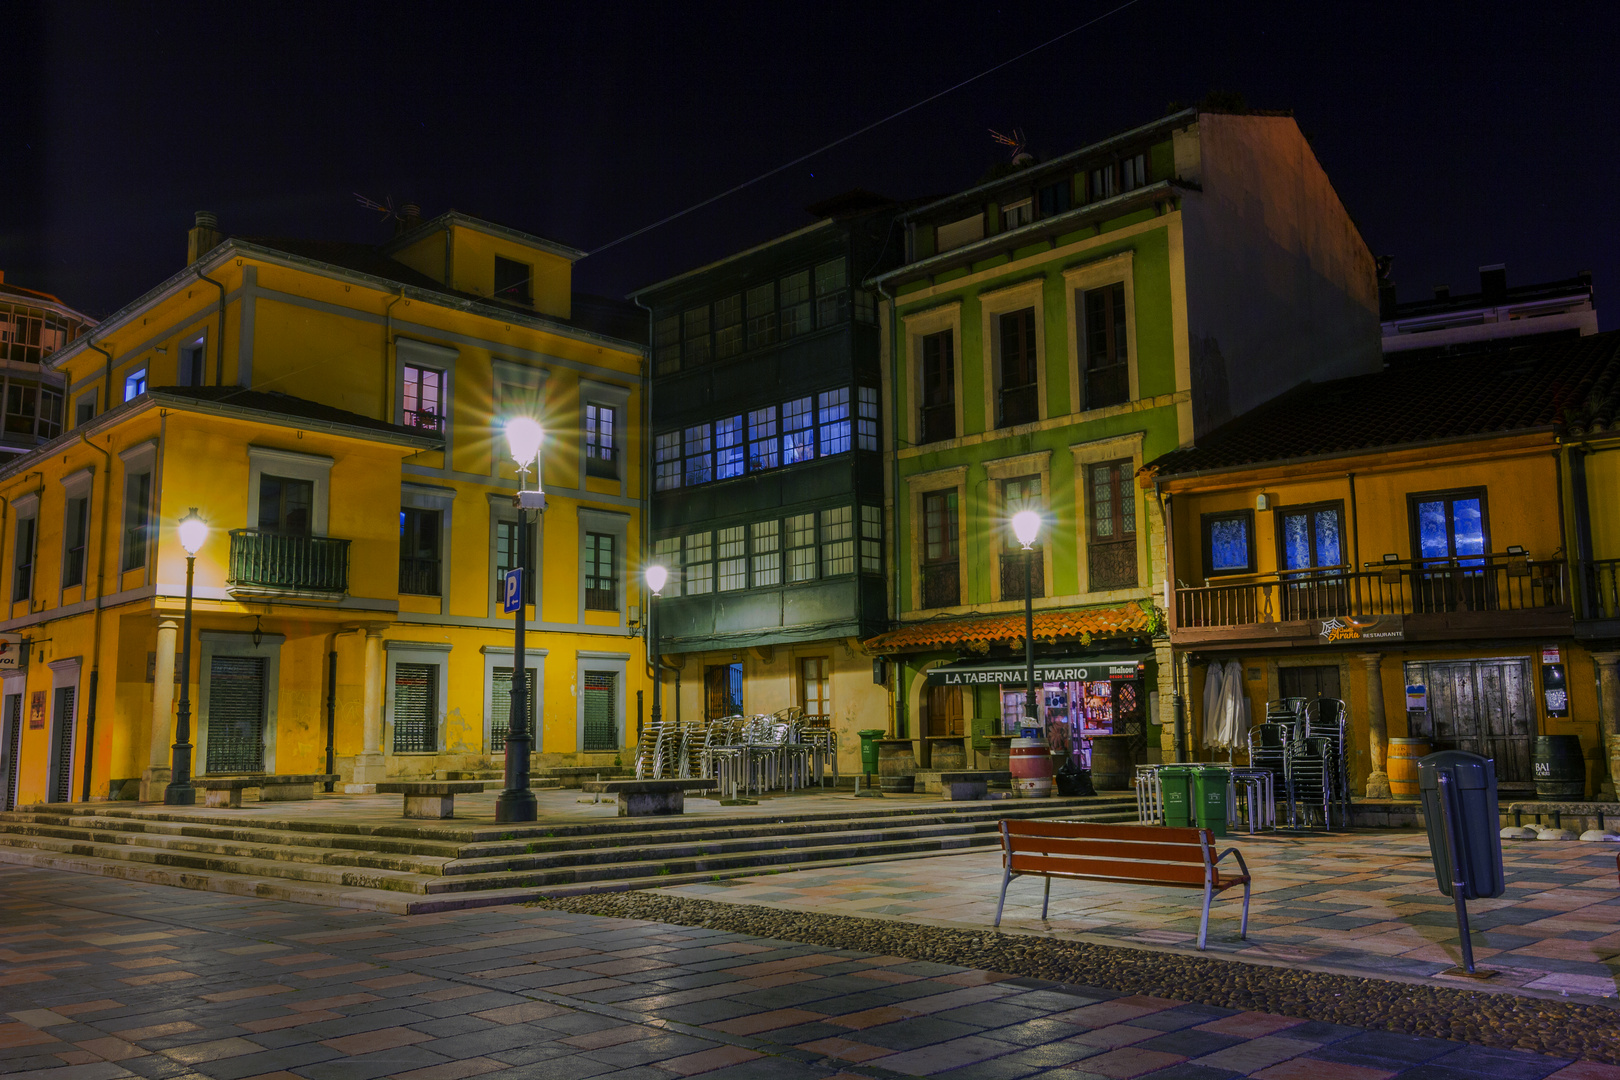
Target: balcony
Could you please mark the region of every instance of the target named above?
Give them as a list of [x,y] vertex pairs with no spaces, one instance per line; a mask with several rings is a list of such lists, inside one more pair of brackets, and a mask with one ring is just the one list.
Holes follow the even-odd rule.
[[957,606],[960,601],[958,562],[954,561],[927,563],[922,565],[921,607],[925,609]]
[[346,539],[283,534],[257,529],[231,529],[230,561],[226,587],[233,596],[286,597],[335,600],[346,596],[350,541]]
[[956,436],[954,400],[941,403],[924,405],[921,411],[921,443],[929,443],[954,439]]
[[1567,566],[1562,560],[1533,560],[1519,554],[1494,554],[1475,558],[1370,564],[1360,571],[1348,566],[1246,576],[1230,584],[1177,588],[1172,639],[1177,645],[1270,644],[1293,646],[1435,640],[1515,634],[1570,634],[1573,620]]
[[1032,423],[1039,420],[1038,395],[1038,388],[1036,384],[1030,383],[1022,386],[1005,387],[999,392],[1000,421],[999,426],[1006,427]]
[[1025,599],[1026,562],[1028,566],[1032,598],[1044,598],[1044,563],[1040,548],[1027,552],[1020,550],[1005,552],[1000,555],[1001,596],[1002,600],[1021,600]]
[[1576,635],[1585,638],[1609,638],[1620,636],[1620,559],[1590,560],[1579,565],[1574,589],[1577,612]]

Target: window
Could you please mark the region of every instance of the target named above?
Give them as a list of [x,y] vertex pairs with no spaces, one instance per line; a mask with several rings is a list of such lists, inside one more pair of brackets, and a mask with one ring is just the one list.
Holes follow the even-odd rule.
[[[516,520],[496,520],[494,581],[495,597],[498,602],[504,600],[504,577],[507,572],[518,567],[522,549],[519,540],[519,528]],[[534,604],[534,574],[532,570],[523,575],[522,589],[525,604]],[[533,525],[529,526],[529,537],[533,535]]]
[[687,310],[684,314],[684,338],[683,359],[688,368],[709,362],[710,356],[709,317],[710,313],[708,305]]
[[434,663],[417,663],[397,662],[394,666],[392,723],[394,753],[428,753],[437,750],[437,730],[439,665]]
[[676,314],[657,321],[654,331],[654,344],[656,363],[656,373],[661,375],[679,371],[681,362],[681,317]]
[[12,593],[12,603],[31,600],[31,590],[37,537],[36,518],[27,517],[18,519],[17,525]]
[[713,461],[710,426],[706,423],[686,428],[684,437],[685,461],[684,483],[690,486],[708,482],[713,477]]
[[438,510],[407,507],[400,511],[400,537],[399,592],[420,595],[441,595],[441,514]]
[[1071,182],[1067,178],[1040,188],[1037,196],[1040,216],[1044,218],[1054,216],[1070,209]]
[[857,445],[860,450],[875,451],[879,450],[879,393],[877,389],[869,387],[858,387],[857,392],[858,411],[857,428]]
[[1251,573],[1255,571],[1255,557],[1253,540],[1253,512],[1248,509],[1233,512],[1202,515],[1203,552],[1206,577]]
[[926,443],[955,438],[954,364],[952,331],[946,330],[924,336],[922,340],[922,395],[921,442]]
[[585,451],[587,476],[618,477],[618,468],[615,438],[615,408],[609,405],[587,403],[585,407]]
[[748,290],[746,294],[747,348],[753,349],[773,343],[776,339],[777,322],[775,282],[768,282]]
[[1286,571],[1282,576],[1281,597],[1285,619],[1302,620],[1347,613],[1349,609],[1342,543],[1342,503],[1314,506],[1279,508],[1276,517],[1279,567]]
[[76,403],[74,421],[75,427],[81,427],[93,419],[96,414],[96,396],[93,391],[80,397]]
[[1001,480],[1001,506],[1006,523],[1000,556],[1001,596],[1003,600],[1024,599],[1027,581],[1033,597],[1044,597],[1044,562],[1040,537],[1026,552],[1014,533],[1011,524],[1012,517],[1021,511],[1033,510],[1044,515],[1040,475],[1032,475]]
[[[495,756],[502,754],[509,734],[514,675],[514,668],[510,666],[495,666],[491,669],[490,692],[490,728],[488,752]],[[541,741],[537,723],[538,713],[536,707],[536,684],[539,680],[537,670],[526,665],[524,685],[524,695],[528,709],[528,731],[534,741],[532,745],[537,750]]]
[[1084,332],[1083,409],[1095,409],[1123,403],[1129,400],[1128,348],[1124,283],[1120,282],[1083,292]]
[[64,549],[62,583],[64,588],[82,585],[84,581],[88,527],[88,497],[67,498],[64,525]]
[[752,549],[752,571],[754,587],[780,585],[781,579],[780,522],[775,520],[754,523],[750,526]]
[[1136,507],[1133,481],[1134,467],[1129,459],[1090,465],[1088,469],[1088,563],[1090,589],[1094,591],[1132,587],[1138,584],[1136,541]]
[[618,672],[585,670],[582,677],[583,690],[581,706],[582,749],[587,752],[599,752],[617,749],[619,743]]
[[882,507],[863,503],[861,507],[861,571],[865,573],[881,573],[883,569],[882,562]]
[[850,392],[848,387],[821,392],[818,398],[819,439],[821,456],[829,456],[849,451],[851,444],[851,429],[849,403]]
[[795,583],[812,580],[816,577],[816,516],[813,512],[789,517],[786,521],[788,548],[788,582]]
[[612,534],[587,532],[585,536],[584,565],[585,607],[590,610],[617,611],[619,607],[614,546],[616,537]]
[[669,575],[661,595],[665,597],[677,597],[681,596],[682,572],[681,540],[678,536],[655,540],[654,547],[655,562],[665,567]]
[[1011,230],[1030,223],[1033,219],[1033,204],[1031,199],[1027,198],[1020,201],[1009,204],[1002,208],[1002,225],[1003,231]]
[[314,497],[313,481],[263,474],[260,478],[258,524],[260,530],[286,535],[307,536],[312,535],[312,513]]
[[746,527],[737,526],[718,530],[716,534],[718,566],[718,587],[720,591],[735,591],[747,587],[748,561],[746,554]]
[[714,428],[714,436],[716,463],[716,479],[730,479],[744,474],[743,418],[739,415],[716,421]]
[[679,488],[682,484],[681,435],[679,431],[663,433],[655,437],[655,489],[661,491]]
[[801,658],[800,702],[805,718],[827,718],[831,716],[829,661],[827,657]]
[[444,427],[443,393],[444,385],[444,373],[439,370],[404,363],[402,367],[402,399],[403,419],[406,426],[442,431]]
[[1120,187],[1121,191],[1127,192],[1146,185],[1147,180],[1146,159],[1146,154],[1138,154],[1132,157],[1124,159],[1120,164]]
[[736,294],[717,301],[714,305],[714,338],[716,359],[724,359],[741,354],[744,346],[743,325],[743,298],[741,294]]
[[525,305],[532,305],[532,291],[531,287],[532,271],[529,265],[499,256],[494,256],[494,286],[496,298]]
[[1000,352],[999,426],[1009,426],[1034,422],[1039,419],[1037,375],[1035,309],[1031,307],[998,316]]
[[1111,165],[1092,170],[1090,188],[1091,200],[1095,201],[1110,198],[1118,193],[1115,168]]
[[120,565],[122,571],[129,571],[146,566],[150,532],[151,487],[152,475],[149,471],[126,475],[124,498],[123,544]]
[[854,573],[855,568],[855,543],[853,537],[853,515],[851,507],[846,506],[821,511],[822,575],[828,577]]
[[690,534],[684,538],[684,559],[686,592],[689,596],[713,593],[714,587],[712,556],[712,533],[705,531],[700,533]]
[[753,471],[775,468],[779,463],[780,440],[778,435],[777,409],[775,405],[752,411],[748,414],[749,432],[748,468]]
[[817,314],[817,325],[823,328],[847,320],[849,308],[849,297],[845,261],[842,258],[818,264],[815,268],[815,283]]
[[128,375],[125,380],[124,387],[124,400],[129,401],[146,392],[147,384],[147,372],[146,368],[140,368]]
[[857,321],[870,324],[877,322],[876,296],[872,290],[858,289],[854,292],[855,316]]
[[183,386],[204,386],[204,349],[202,341],[182,348],[179,355],[178,374],[179,384]]
[[957,490],[950,489],[925,493],[923,497],[923,544],[922,607],[927,608],[953,606],[959,603]]
[[741,716],[743,707],[743,666],[739,663],[706,666],[704,673],[705,697],[705,718],[711,720],[732,716]]
[[779,283],[779,324],[781,337],[786,338],[807,332],[812,328],[811,315],[810,272],[806,270],[782,278]]
[[1489,535],[1484,488],[1408,496],[1412,549],[1422,569],[1412,579],[1413,602],[1418,611],[1489,610],[1496,606],[1496,578],[1485,569],[1485,556],[1489,551]]
[[806,397],[787,402],[782,408],[782,461],[785,466],[813,459],[815,455],[815,434],[813,428],[812,398]]

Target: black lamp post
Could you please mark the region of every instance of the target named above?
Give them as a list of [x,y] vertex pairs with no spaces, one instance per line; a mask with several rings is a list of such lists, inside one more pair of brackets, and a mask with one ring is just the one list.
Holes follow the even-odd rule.
[[504,787],[496,802],[496,820],[500,823],[537,821],[537,801],[528,781],[534,734],[530,731],[525,647],[527,594],[530,574],[527,514],[528,509],[545,510],[544,492],[524,490],[530,464],[537,461],[543,432],[538,422],[520,416],[506,423],[506,437],[520,477],[518,494],[512,499],[518,514],[517,533],[519,584],[515,610],[514,663],[505,754]]
[[177,711],[176,740],[172,748],[171,779],[164,791],[165,805],[187,806],[195,805],[196,791],[191,782],[191,763],[190,720],[191,710],[189,690],[195,555],[207,538],[208,526],[192,507],[178,525],[180,543],[187,555],[187,566],[180,682],[181,690]]
[[1024,551],[1025,601],[1026,682],[1027,686],[1025,712],[1027,725],[1039,729],[1039,719],[1037,707],[1037,686],[1035,678],[1033,635],[1032,570],[1033,553],[1032,546],[1038,535],[1041,523],[1040,514],[1033,510],[1024,510],[1015,514],[1012,519],[1013,530]]
[[661,653],[657,618],[658,602],[662,589],[668,580],[668,570],[658,563],[645,568],[644,577],[651,594],[648,603],[648,622],[647,639],[654,680],[651,722],[655,737],[661,722]]

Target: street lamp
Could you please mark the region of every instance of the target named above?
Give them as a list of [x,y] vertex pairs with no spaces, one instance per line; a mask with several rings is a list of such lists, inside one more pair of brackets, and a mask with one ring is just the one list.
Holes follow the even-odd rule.
[[505,754],[504,787],[496,802],[496,820],[503,823],[536,821],[538,804],[528,783],[533,735],[530,731],[525,646],[526,622],[526,592],[529,584],[527,514],[528,509],[545,510],[545,500],[538,471],[536,491],[525,491],[530,464],[537,464],[544,429],[529,417],[515,417],[505,424],[505,437],[519,473],[519,490],[512,500],[517,512],[517,582],[515,612],[514,663]]
[[1032,577],[1033,545],[1038,536],[1041,524],[1041,515],[1035,510],[1027,509],[1014,513],[1011,524],[1015,535],[1022,546],[1024,553],[1026,623],[1025,627],[1027,687],[1025,713],[1028,724],[1033,727],[1039,727],[1034,661],[1033,631]]
[[657,602],[668,579],[668,571],[663,565],[653,564],[644,569],[644,577],[651,594],[648,604],[648,626],[647,637],[651,658],[654,680],[651,720],[655,739],[661,723],[661,652],[659,645],[657,614]]
[[207,538],[208,526],[194,507],[178,524],[179,541],[187,556],[187,566],[180,681],[181,689],[176,722],[176,740],[172,748],[171,779],[164,791],[165,805],[186,806],[195,805],[196,791],[191,782],[190,704],[189,687],[192,629],[193,589],[195,557]]

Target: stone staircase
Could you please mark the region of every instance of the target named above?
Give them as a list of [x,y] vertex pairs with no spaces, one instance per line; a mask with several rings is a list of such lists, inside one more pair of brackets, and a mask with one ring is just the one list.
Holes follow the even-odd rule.
[[405,913],[518,902],[571,893],[651,888],[760,873],[934,856],[998,844],[1001,818],[1065,818],[1098,822],[1135,821],[1135,795],[1122,793],[1102,796],[794,812],[790,809],[746,815],[546,822],[517,826],[468,826],[453,831],[405,822],[383,825],[327,820],[245,820],[226,811],[177,813],[107,804],[38,804],[0,815],[0,863],[31,865],[232,894]]

